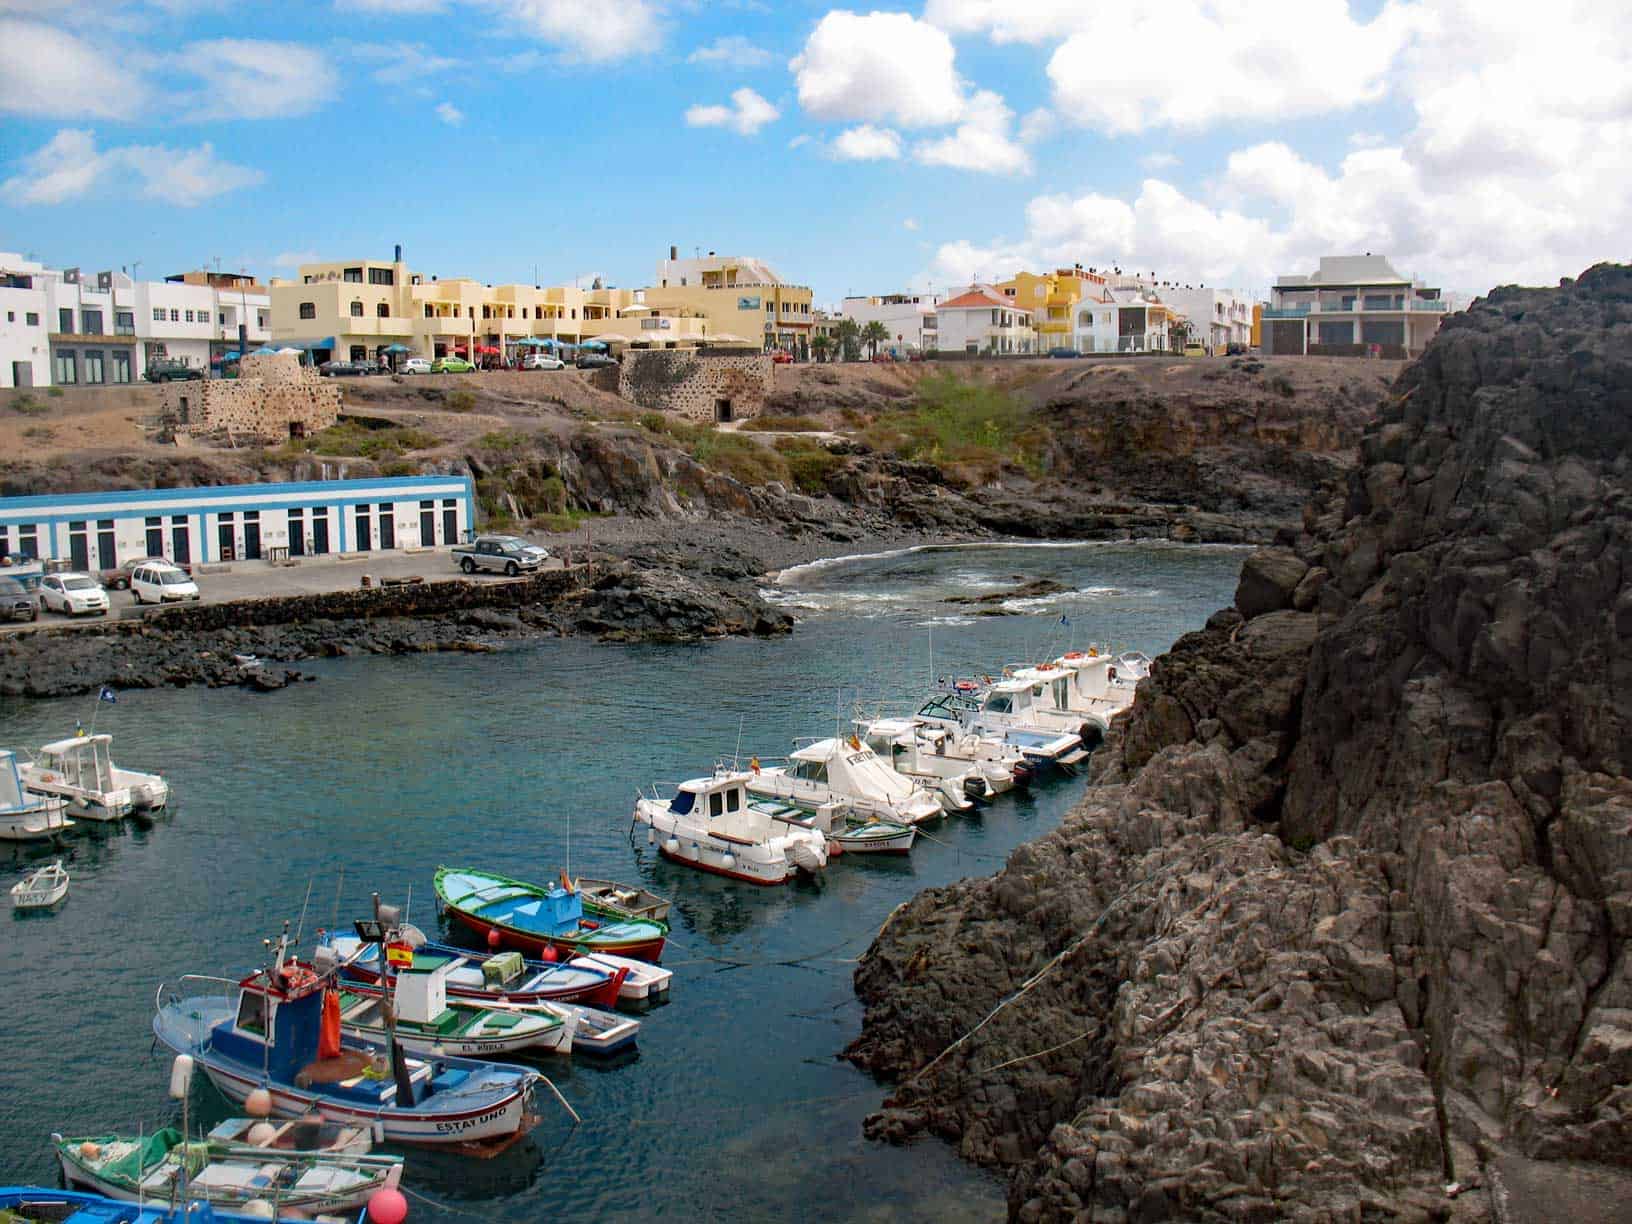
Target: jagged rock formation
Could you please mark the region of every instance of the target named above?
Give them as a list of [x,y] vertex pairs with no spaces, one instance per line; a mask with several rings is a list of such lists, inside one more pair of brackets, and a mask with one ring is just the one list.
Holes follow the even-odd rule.
[[1480,1184],[1506,1155],[1623,1164],[1632,1160],[1632,981],[1624,952],[1632,913],[1632,269],[1602,265],[1556,290],[1500,289],[1450,321],[1368,429],[1346,497],[1308,514],[1304,531],[1246,564],[1236,602],[1165,655],[1095,760],[1096,784],[1060,830],[1015,852],[1003,873],[924,894],[897,912],[856,973],[868,1019],[849,1056],[899,1083],[868,1129],[891,1139],[927,1130],[953,1140],[969,1159],[1013,1167],[1011,1211],[1022,1220],[1316,1220],[1485,1218],[1486,1196],[1445,1191]]

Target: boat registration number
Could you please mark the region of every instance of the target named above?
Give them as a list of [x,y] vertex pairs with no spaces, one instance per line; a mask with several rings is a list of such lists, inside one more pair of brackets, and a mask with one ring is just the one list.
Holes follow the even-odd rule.
[[451,1121],[444,1121],[436,1123],[438,1133],[445,1134],[457,1133],[472,1129],[503,1118],[506,1112],[506,1108],[501,1108],[473,1118]]

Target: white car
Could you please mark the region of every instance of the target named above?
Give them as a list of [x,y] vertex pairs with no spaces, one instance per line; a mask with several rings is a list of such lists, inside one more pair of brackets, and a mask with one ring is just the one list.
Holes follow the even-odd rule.
[[540,370],[553,371],[565,369],[565,362],[558,358],[544,353],[529,353],[522,358],[521,370]]
[[107,614],[111,608],[106,591],[95,579],[86,574],[70,572],[45,577],[40,584],[40,599],[45,608],[69,615],[88,614]]
[[170,564],[149,564],[137,568],[131,575],[130,586],[135,602],[139,604],[150,602],[157,603],[177,602],[200,599],[199,589],[190,577],[180,569]]
[[399,369],[400,373],[405,375],[412,374],[430,374],[432,370],[432,363],[429,359],[421,357],[411,357],[404,360]]

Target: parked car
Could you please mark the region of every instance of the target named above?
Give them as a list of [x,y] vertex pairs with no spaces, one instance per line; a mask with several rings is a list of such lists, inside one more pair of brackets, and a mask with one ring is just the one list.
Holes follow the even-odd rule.
[[370,368],[367,362],[355,362],[348,360],[333,360],[323,363],[317,368],[321,377],[341,377],[364,376],[370,372]]
[[190,564],[183,562],[176,562],[161,556],[148,556],[128,560],[114,569],[101,571],[98,577],[100,584],[109,589],[129,589],[131,584],[131,574],[138,568],[150,565],[169,565],[179,569],[186,575],[191,576],[192,570]]
[[436,359],[432,364],[430,372],[441,374],[474,372],[476,368],[471,362],[459,357],[444,357]]
[[580,369],[592,369],[612,367],[617,365],[616,359],[607,354],[590,352],[582,354],[576,359],[576,366]]
[[33,621],[37,619],[39,610],[34,596],[16,579],[8,577],[0,577],[0,615],[9,620]]
[[777,349],[771,351],[771,357],[774,364],[791,364],[795,362],[795,358],[793,354],[785,350]]
[[151,562],[139,566],[132,571],[130,587],[136,604],[177,602],[200,599],[200,591],[189,575],[177,567],[166,562]]
[[40,584],[40,602],[44,608],[69,615],[90,614],[106,615],[111,607],[105,588],[88,574],[71,572],[46,576]]
[[891,364],[895,363],[896,359],[894,355],[887,351],[880,351],[871,358],[871,362],[875,364]]
[[548,354],[540,353],[529,353],[522,358],[520,369],[525,370],[534,370],[557,371],[565,368],[565,362],[559,358]]
[[155,383],[160,383],[178,380],[203,380],[207,374],[203,368],[192,366],[183,358],[155,357],[149,359],[144,375],[145,380]]
[[536,571],[548,557],[548,551],[514,536],[480,536],[473,544],[455,547],[451,554],[459,560],[460,569],[467,574],[473,574],[479,569],[502,572],[513,577],[524,571]]
[[402,362],[398,372],[405,375],[414,374],[429,374],[433,372],[433,362],[429,359],[421,357],[409,357]]
[[1073,359],[1080,358],[1082,355],[1080,351],[1070,347],[1055,347],[1048,350],[1047,356],[1051,358],[1064,359]]

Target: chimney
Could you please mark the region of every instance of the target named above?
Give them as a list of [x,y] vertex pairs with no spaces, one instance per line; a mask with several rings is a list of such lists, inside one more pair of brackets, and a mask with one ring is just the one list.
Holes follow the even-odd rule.
[[671,244],[669,258],[671,262],[678,260],[678,251],[677,246]]
[[401,264],[403,259],[401,244],[396,244],[394,248],[394,263]]

